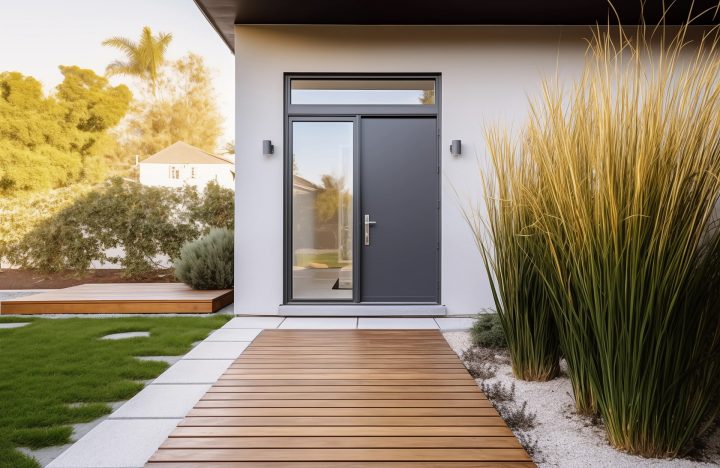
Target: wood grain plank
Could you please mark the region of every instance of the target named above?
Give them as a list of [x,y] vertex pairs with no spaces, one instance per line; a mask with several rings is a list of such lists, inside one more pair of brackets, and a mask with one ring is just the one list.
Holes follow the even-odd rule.
[[508,436],[464,437],[431,437],[427,436],[421,437],[255,437],[191,437],[183,438],[171,437],[161,446],[165,449],[187,449],[226,448],[393,448],[397,447],[414,448],[521,448],[520,444],[514,436]]
[[254,400],[242,398],[231,400],[210,400],[202,399],[196,403],[195,408],[488,408],[493,405],[486,399],[429,399],[425,400],[401,399],[390,400],[370,399],[296,399]]
[[158,467],[230,467],[278,468],[425,467],[446,468],[483,467],[534,467],[528,455],[437,330],[264,330],[200,400],[155,454],[148,465]]
[[424,369],[436,371],[465,371],[465,367],[458,362],[439,363],[427,362],[411,362],[397,363],[391,362],[387,363],[359,362],[353,365],[346,363],[335,363],[323,362],[300,364],[286,364],[267,361],[263,363],[233,363],[228,370],[228,372],[236,370],[258,370],[263,371],[276,369],[280,372],[310,369],[345,369],[349,370],[384,369],[403,370]]
[[295,408],[264,408],[260,407],[246,408],[208,408],[196,407],[186,416],[193,417],[227,416],[231,417],[244,416],[242,417],[255,416],[269,417],[276,416],[398,416],[410,417],[427,416],[497,416],[497,412],[493,407],[473,408],[462,407],[458,408],[450,408],[446,407],[434,408],[399,407],[369,408],[353,408],[347,407],[343,408],[323,407]]
[[338,461],[328,462],[271,462],[265,461],[239,462],[150,462],[146,466],[152,468],[277,468],[404,468],[499,468],[531,468],[536,466],[531,462],[497,462],[489,462],[475,461],[471,462],[429,461],[397,462],[390,462],[386,461],[376,462],[365,461],[361,462]]
[[496,416],[456,416],[426,417],[422,416],[412,417],[366,417],[362,416],[344,417],[340,416],[334,417],[313,416],[307,417],[302,416],[290,417],[237,417],[225,416],[203,417],[186,417],[178,426],[421,426],[425,427],[440,426],[500,426],[505,425],[504,421]]
[[450,436],[454,437],[467,436],[498,436],[513,435],[507,426],[498,425],[496,426],[181,426],[177,427],[170,437],[245,437],[268,436],[274,437],[297,436],[345,436],[349,437],[372,436],[386,437],[425,436]]
[[439,385],[299,385],[287,386],[283,385],[273,386],[221,386],[216,384],[209,389],[209,393],[220,393],[224,392],[239,393],[252,393],[256,392],[265,393],[325,392],[397,392],[402,393],[419,392],[423,393],[430,392],[446,392],[450,393],[461,392],[475,393],[477,389],[471,385],[449,385],[445,386]]
[[220,461],[529,461],[529,457],[523,448],[508,448],[480,448],[476,449],[460,448],[445,449],[395,448],[387,449],[383,448],[341,449],[326,448],[322,449],[287,449],[277,448],[272,450],[256,449],[205,449],[201,450],[191,449],[160,450],[153,456],[152,461],[201,461],[205,462]]
[[394,380],[384,379],[359,379],[361,378],[329,380],[331,378],[323,379],[309,379],[305,380],[295,379],[251,379],[237,378],[237,376],[227,376],[218,380],[214,387],[235,386],[241,386],[245,387],[256,386],[282,386],[290,388],[297,386],[379,386],[379,384],[386,386],[465,386],[475,387],[476,385],[472,379],[430,379],[426,380],[414,379],[400,379]]
[[397,393],[387,392],[370,393],[364,392],[328,392],[324,391],[318,392],[233,392],[228,390],[227,392],[209,391],[201,400],[257,400],[278,399],[283,400],[287,399],[296,400],[335,400],[340,399],[353,400],[357,399],[372,400],[406,400],[417,399],[487,400],[483,393],[470,392],[420,392],[409,394],[402,392]]
[[[302,373],[289,373],[277,372],[259,373],[254,371],[250,372],[230,369],[221,378],[221,380],[244,379],[256,380],[271,379],[289,379],[304,380],[309,379],[313,380],[324,379],[329,380],[362,379],[388,380],[389,372],[379,372],[375,370],[366,371],[346,370],[330,373],[315,372],[307,370]],[[399,380],[408,379],[415,380],[420,379],[427,380],[432,379],[441,380],[456,379],[465,380],[470,379],[466,371],[462,371],[436,372],[428,370],[427,372],[405,372],[397,370],[391,373],[392,380]]]

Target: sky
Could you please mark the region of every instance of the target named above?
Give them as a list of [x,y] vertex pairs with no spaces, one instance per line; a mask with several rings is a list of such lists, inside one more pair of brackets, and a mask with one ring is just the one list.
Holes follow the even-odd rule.
[[[144,25],[150,26],[154,33],[165,32],[173,34],[173,40],[168,50],[168,59],[176,59],[192,51],[202,56],[213,73],[219,108],[224,118],[224,132],[219,145],[234,138],[234,61],[232,53],[203,16],[192,0],[0,0],[0,71],[17,71],[40,80],[48,92],[62,80],[58,65],[74,65],[92,69],[99,74],[104,73],[105,67],[114,60],[124,58],[118,50],[100,45],[104,39],[114,36],[122,36],[137,40]],[[130,78],[116,76],[111,82],[129,84]]]

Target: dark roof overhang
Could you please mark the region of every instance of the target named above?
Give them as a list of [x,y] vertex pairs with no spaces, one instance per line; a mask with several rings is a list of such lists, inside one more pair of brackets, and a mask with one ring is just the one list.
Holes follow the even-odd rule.
[[[663,21],[670,25],[682,24],[690,18],[695,18],[694,24],[718,24],[718,0],[680,0],[663,2],[659,0],[617,0],[612,4],[605,0],[365,0],[194,0],[197,5],[232,51],[234,47],[234,24],[257,24],[378,25],[559,25],[640,24],[644,16],[646,24],[657,24]],[[663,3],[670,5],[667,14],[663,15]]]

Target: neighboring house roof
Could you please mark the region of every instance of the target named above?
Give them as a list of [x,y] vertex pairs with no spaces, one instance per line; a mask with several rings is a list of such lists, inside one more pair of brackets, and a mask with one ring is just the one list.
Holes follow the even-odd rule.
[[319,187],[313,183],[303,178],[293,174],[293,188],[299,190],[303,190],[309,192],[314,192],[319,190]]
[[222,157],[207,152],[181,141],[178,141],[149,157],[141,161],[140,164],[220,164],[233,165],[232,161]]
[[[314,24],[343,25],[572,25],[618,24],[618,20],[625,25],[640,24],[643,16],[647,24],[653,25],[662,21],[671,25],[682,24],[690,17],[698,15],[693,24],[718,24],[720,15],[714,15],[718,0],[700,0],[680,2],[640,1],[616,1],[611,3],[606,0],[514,0],[496,1],[445,0],[441,2],[426,0],[307,0],[299,1],[275,0],[195,0],[196,4],[230,49],[234,51],[234,24]],[[668,6],[667,14],[663,15],[664,5]]]

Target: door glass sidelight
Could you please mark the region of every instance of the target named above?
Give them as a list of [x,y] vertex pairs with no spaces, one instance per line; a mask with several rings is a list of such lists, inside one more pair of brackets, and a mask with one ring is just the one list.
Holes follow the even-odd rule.
[[307,300],[353,300],[353,173],[354,123],[346,121],[293,121],[292,126],[292,234],[292,299]]

